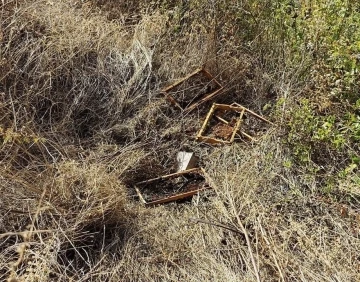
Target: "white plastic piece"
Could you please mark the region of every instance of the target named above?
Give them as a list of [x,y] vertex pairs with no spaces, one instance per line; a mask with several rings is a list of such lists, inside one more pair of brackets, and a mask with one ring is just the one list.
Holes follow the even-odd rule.
[[198,158],[195,156],[193,152],[187,152],[181,151],[177,153],[178,172],[198,167],[197,166]]

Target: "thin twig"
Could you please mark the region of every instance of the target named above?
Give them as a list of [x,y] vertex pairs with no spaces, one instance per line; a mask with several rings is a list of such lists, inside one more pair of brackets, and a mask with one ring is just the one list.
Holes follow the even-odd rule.
[[56,231],[54,230],[32,230],[34,231],[29,232],[31,231],[12,232],[8,232],[0,234],[0,239],[5,238],[3,237],[16,236],[25,236],[29,235],[29,233],[33,234],[46,233],[51,233]]
[[224,224],[211,222],[209,221],[197,218],[190,218],[190,221],[196,223],[202,223],[207,224],[218,227],[226,229],[239,234],[243,234],[244,233],[234,228]]
[[258,268],[254,258],[252,250],[250,241],[249,236],[245,228],[240,219],[239,215],[236,212],[236,218],[239,225],[243,233],[244,233],[251,260],[253,265],[256,277],[258,282],[262,282],[261,281]]
[[263,228],[259,220],[259,225],[262,236],[269,249],[274,260],[276,266],[279,272],[280,277],[282,281],[285,281],[282,271],[277,260],[274,252],[271,247],[271,245],[269,241],[266,236],[266,233]]

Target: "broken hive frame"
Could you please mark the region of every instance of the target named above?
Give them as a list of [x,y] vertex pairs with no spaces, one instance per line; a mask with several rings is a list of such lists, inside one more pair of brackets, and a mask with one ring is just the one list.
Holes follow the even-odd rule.
[[[206,172],[205,172],[203,168],[195,168],[167,175],[136,183],[134,188],[141,202],[147,206],[151,206],[161,204],[167,203],[179,200],[188,198],[202,191],[206,190],[211,189],[206,179],[208,176]],[[167,196],[153,201],[147,202],[143,195],[140,191],[139,186],[154,183],[158,181],[164,180],[168,180],[176,178],[183,175],[188,175],[196,173],[202,176],[206,180],[202,188],[197,189],[185,192],[174,194],[176,195]]]
[[[271,125],[275,125],[272,122],[266,119],[262,116],[250,110],[235,102],[230,105],[241,107],[245,109],[245,111],[256,118],[261,120]],[[259,139],[256,139],[240,129],[240,133],[251,140],[252,141],[259,141]]]
[[[231,144],[234,140],[236,133],[238,130],[240,126],[245,110],[241,107],[229,105],[219,104],[214,103],[208,113],[202,126],[196,137],[197,140],[201,142],[205,142],[211,144]],[[215,111],[219,109],[222,110],[240,112],[240,116],[237,120],[230,137],[230,140],[223,140],[203,135],[209,126],[210,121],[215,114]],[[223,119],[222,118],[217,116],[217,118],[221,121],[226,124],[228,124],[228,122]]]
[[[203,68],[199,68],[192,73],[183,78],[179,80],[173,84],[165,88],[161,91],[167,98],[170,102],[181,110],[186,113],[190,112],[196,108],[203,103],[213,98],[219,94],[223,88],[223,87],[215,77],[206,70]],[[214,82],[218,88],[213,91],[208,93],[206,93],[201,95],[200,100],[197,101],[185,107],[181,107],[181,102],[175,99],[169,92],[176,87],[180,85],[189,80],[199,74],[200,74],[209,79],[209,83]]]
[[[245,132],[241,131],[241,124],[243,121],[244,114],[247,113],[261,120],[270,124],[274,124],[263,117],[248,109],[237,103],[234,103],[230,105],[218,104],[214,103],[211,108],[207,115],[205,120],[201,128],[196,137],[196,140],[207,143],[212,144],[231,144],[234,140],[236,135],[240,130],[240,133],[252,141],[257,141],[256,139]],[[217,110],[232,111],[240,114],[236,122],[232,129],[231,135],[229,140],[223,140],[216,138],[208,136],[204,136],[205,131],[209,127],[210,121],[213,117],[225,124],[228,125],[231,123],[214,113]]]

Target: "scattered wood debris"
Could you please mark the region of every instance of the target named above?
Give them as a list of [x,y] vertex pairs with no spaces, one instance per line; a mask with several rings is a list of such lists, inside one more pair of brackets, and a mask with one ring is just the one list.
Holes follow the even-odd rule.
[[141,202],[147,206],[151,206],[175,201],[188,198],[200,192],[211,188],[206,178],[206,172],[201,168],[195,168],[167,175],[144,181],[135,184],[135,190]]
[[173,84],[163,89],[162,92],[167,98],[171,103],[180,109],[185,112],[189,112],[193,110],[203,103],[213,98],[219,94],[223,88],[221,84],[217,81],[215,77],[203,68],[199,68],[192,73]]
[[[201,142],[205,142],[211,144],[229,144],[234,143],[235,135],[239,133],[252,141],[258,141],[253,135],[258,131],[251,126],[254,125],[259,128],[257,120],[270,124],[273,124],[264,118],[239,104],[235,103],[231,104],[232,105],[218,104],[214,103],[207,115],[201,128],[197,135],[196,139]],[[252,136],[247,131],[251,130]]]
[[[191,152],[180,152],[177,154],[178,172],[136,183],[134,187],[138,197],[143,204],[150,206],[167,203],[188,198],[200,192],[211,188],[209,183],[213,183],[203,168],[195,168],[199,159]],[[201,128],[196,137],[196,140],[211,144],[233,144],[236,135],[241,135],[253,141],[257,141],[256,137],[262,134],[265,127],[259,123],[273,124],[263,117],[237,103],[234,103],[230,105],[214,103],[209,111]],[[169,101],[184,112],[189,112],[198,107],[203,103],[213,98],[219,94],[223,88],[219,82],[207,71],[203,68],[200,68],[173,84],[163,89],[162,91]]]

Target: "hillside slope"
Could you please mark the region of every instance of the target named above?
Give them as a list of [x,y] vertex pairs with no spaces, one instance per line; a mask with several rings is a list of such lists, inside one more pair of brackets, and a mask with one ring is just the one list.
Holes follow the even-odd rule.
[[[360,148],[359,41],[360,5],[351,1],[257,1],[253,0],[239,1],[126,1],[92,0],[86,1],[4,0],[0,7],[0,193],[0,281],[360,281]],[[181,150],[194,151],[212,181],[213,190],[194,196],[191,200],[150,207],[141,205],[134,190],[135,183],[176,171],[176,154]],[[225,104],[238,103],[272,121],[257,143],[239,137],[232,145],[214,146],[199,142],[194,138],[213,102]],[[200,67],[206,68],[224,87],[220,95],[189,113],[183,113],[167,101],[160,90]]]

